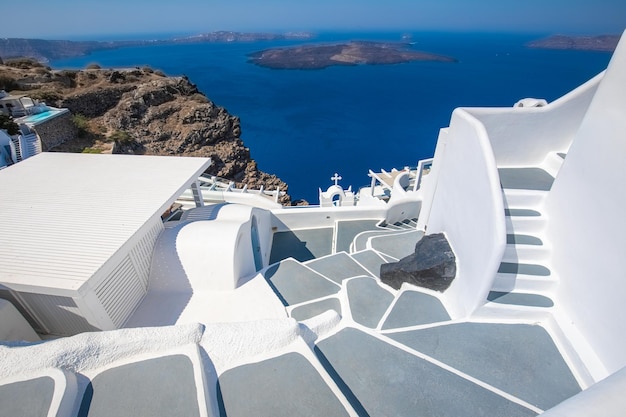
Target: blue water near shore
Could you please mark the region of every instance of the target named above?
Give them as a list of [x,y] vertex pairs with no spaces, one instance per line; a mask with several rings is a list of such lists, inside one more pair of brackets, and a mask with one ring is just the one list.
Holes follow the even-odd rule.
[[[293,199],[303,198],[317,205],[317,186],[325,188],[331,184],[330,178],[336,170],[343,178],[342,185],[357,187],[368,184],[367,170],[417,165],[418,160],[432,156],[439,129],[448,125],[453,108],[464,106],[510,106],[523,97],[538,97],[552,101],[604,70],[610,58],[608,53],[530,49],[523,44],[543,35],[436,33],[413,33],[413,49],[456,57],[457,63],[418,62],[396,65],[333,67],[322,70],[272,70],[247,63],[247,54],[263,49],[300,43],[291,41],[236,43],[215,43],[137,47],[97,52],[89,56],[51,62],[54,68],[83,68],[94,61],[104,67],[139,67],[147,65],[171,75],[186,75],[213,101],[241,119],[243,140],[261,169],[277,175],[289,184]],[[400,41],[401,33],[373,34],[343,33],[320,35],[311,42],[329,42],[353,39]]]

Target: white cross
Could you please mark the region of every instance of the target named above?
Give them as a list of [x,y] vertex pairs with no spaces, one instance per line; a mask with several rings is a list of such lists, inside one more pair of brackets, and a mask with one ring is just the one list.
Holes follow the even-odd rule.
[[338,185],[338,181],[342,179],[342,177],[337,174],[339,173],[335,173],[333,177],[331,177],[331,180],[333,180],[335,184],[334,184],[335,186]]

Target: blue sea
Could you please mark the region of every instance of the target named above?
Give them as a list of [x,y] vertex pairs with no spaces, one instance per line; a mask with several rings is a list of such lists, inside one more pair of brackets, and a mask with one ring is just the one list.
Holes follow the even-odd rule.
[[[553,101],[606,68],[610,58],[609,53],[529,49],[524,46],[526,42],[547,36],[543,34],[416,33],[412,34],[413,49],[456,57],[457,63],[417,62],[397,65],[334,67],[321,70],[271,70],[248,63],[247,54],[263,49],[302,43],[294,41],[235,43],[214,43],[137,47],[97,52],[88,56],[51,62],[54,68],[83,68],[90,63],[98,63],[104,68],[150,66],[171,75],[186,75],[213,101],[241,119],[243,139],[260,169],[277,175],[289,184],[289,191],[293,199],[303,198],[314,204],[318,201],[317,187],[325,188],[331,184],[330,177],[337,171],[343,178],[340,185],[358,188],[369,183],[367,171],[417,165],[418,160],[432,156],[439,129],[448,125],[453,109],[460,106],[511,106],[520,98],[535,97]],[[326,33],[306,42],[333,42],[347,40],[400,41],[403,33]]]

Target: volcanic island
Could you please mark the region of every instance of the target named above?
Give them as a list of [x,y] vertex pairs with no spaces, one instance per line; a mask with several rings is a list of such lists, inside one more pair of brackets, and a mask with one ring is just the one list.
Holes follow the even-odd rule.
[[249,55],[249,62],[264,67],[275,69],[321,69],[334,66],[377,65],[388,64],[397,64],[418,61],[457,62],[455,58],[410,49],[411,44],[403,43],[389,43],[365,41],[351,41],[346,43],[332,44],[310,44],[291,47],[274,48],[255,52]]

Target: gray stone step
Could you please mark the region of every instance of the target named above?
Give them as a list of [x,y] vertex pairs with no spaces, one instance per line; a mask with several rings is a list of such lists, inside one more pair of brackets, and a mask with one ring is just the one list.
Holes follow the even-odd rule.
[[350,247],[355,237],[360,233],[370,230],[379,230],[376,226],[381,220],[357,220],[355,221],[340,221],[336,222],[336,231],[334,253],[343,251],[348,252],[350,251]]
[[[354,328],[346,328],[336,334],[317,343],[316,353],[331,375],[335,375],[340,380],[338,384],[348,398],[354,398],[354,403],[361,407],[355,407],[359,415],[382,416],[414,416],[418,415],[447,417],[470,416],[502,416],[515,417],[536,415],[536,413],[497,394],[432,363]],[[471,356],[474,352],[468,352],[462,347],[457,350],[461,357]],[[491,362],[483,357],[482,366],[497,372],[498,368],[486,365]],[[508,372],[501,372],[509,376]]]
[[331,254],[334,228],[320,228],[316,229],[308,229],[287,231],[274,233],[272,247],[270,257],[270,264],[291,257],[302,262],[319,257]]
[[542,295],[530,293],[508,292],[501,292],[493,291],[488,294],[487,300],[493,303],[529,307],[550,308],[554,306],[553,301],[549,298]]
[[[350,415],[311,363],[303,356],[297,353],[289,353],[278,357],[251,364],[244,365],[228,370],[219,376],[219,385],[225,413],[229,417],[268,416],[346,416]],[[178,413],[173,415],[183,415]]]
[[335,294],[339,291],[340,286],[297,261],[293,259],[288,259],[280,262],[269,267],[264,273],[265,278],[281,301],[285,306],[297,304]]
[[415,249],[415,245],[424,235],[423,231],[411,230],[395,234],[375,236],[369,239],[369,244],[371,248],[397,259],[401,259],[413,253]]
[[545,277],[531,275],[504,273],[496,273],[491,290],[501,292],[509,292],[513,291],[526,292],[548,292],[554,290],[558,284],[558,278],[553,275]]
[[538,237],[530,235],[516,234],[507,234],[507,244],[528,245],[539,246],[543,246],[543,240]]
[[[412,348],[542,409],[547,409],[578,393],[581,389],[559,350],[546,330],[542,326],[523,324],[470,323],[457,323],[419,330],[390,334],[391,338]],[[458,415],[475,415],[471,413],[462,413]],[[508,415],[496,413],[493,415]]]
[[551,254],[550,248],[545,246],[514,244],[507,244],[501,261],[511,263],[541,263],[547,261]]
[[141,416],[172,416],[176,415],[193,416],[200,416],[200,407],[206,407],[206,404],[198,404],[197,390],[204,390],[204,386],[197,386],[197,381],[203,380],[195,375],[194,367],[189,357],[182,355],[171,355],[152,359],[135,362],[108,369],[95,376],[85,391],[80,409],[79,415],[83,416],[96,417],[132,415]]
[[355,237],[351,246],[350,252],[357,252],[369,249],[367,246],[368,241],[371,237],[378,236],[390,235],[396,233],[402,233],[406,231],[397,231],[386,229],[381,229],[377,230],[363,232],[359,234]]
[[379,322],[393,301],[395,296],[380,286],[376,280],[372,278],[357,278],[348,281],[346,286],[350,310],[353,320],[362,325],[371,328],[376,328]]
[[374,276],[380,279],[380,266],[385,263],[390,262],[373,250],[364,250],[364,251],[353,253],[350,256],[355,260]]
[[542,215],[539,211],[527,208],[506,208],[505,211],[505,216],[518,217],[538,217]]
[[535,209],[541,206],[547,197],[548,192],[544,191],[531,190],[509,189],[503,189],[504,203],[505,207],[520,208],[526,208]]
[[499,268],[498,273],[503,273],[528,275],[544,277],[549,277],[551,274],[550,270],[546,267],[542,265],[536,264],[515,263],[509,262],[502,262]]
[[507,234],[524,234],[528,235],[539,234],[544,230],[547,223],[547,220],[545,216],[505,216],[505,222]]
[[341,304],[339,299],[335,297],[331,297],[326,299],[301,305],[294,308],[290,311],[290,317],[291,317],[299,321],[303,321],[323,313],[329,310],[333,310],[341,316],[342,314]]
[[551,188],[554,181],[554,177],[544,170],[536,167],[528,167],[524,168],[498,168],[501,184],[503,189],[514,189],[542,191],[549,191]]
[[450,320],[450,316],[439,299],[431,295],[416,291],[408,290],[401,293],[397,296],[390,311],[381,327],[382,330],[385,330],[442,322]]
[[[305,265],[322,275],[330,279],[339,284],[345,279],[360,276],[367,276],[372,274],[368,270],[364,268],[348,254],[344,252],[341,252],[336,254],[313,260],[305,263]],[[378,257],[382,264],[382,258]]]
[[513,291],[534,293],[532,292],[546,292],[554,289],[558,283],[558,279],[546,266],[535,264],[521,264],[510,262],[503,262],[500,266],[499,270],[495,277],[492,287],[492,291],[503,292],[509,292]]

